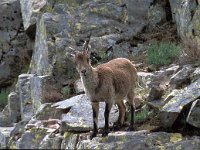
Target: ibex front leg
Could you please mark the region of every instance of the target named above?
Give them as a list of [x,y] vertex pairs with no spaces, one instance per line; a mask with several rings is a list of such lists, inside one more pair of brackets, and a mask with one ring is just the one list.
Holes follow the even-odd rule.
[[92,138],[97,136],[98,132],[98,121],[99,107],[99,102],[92,102],[93,117],[93,131],[91,135],[90,134],[90,139],[92,139]]
[[105,124],[104,129],[102,135],[103,137],[108,135],[109,131],[109,114],[112,107],[112,103],[106,103],[104,115],[105,119]]

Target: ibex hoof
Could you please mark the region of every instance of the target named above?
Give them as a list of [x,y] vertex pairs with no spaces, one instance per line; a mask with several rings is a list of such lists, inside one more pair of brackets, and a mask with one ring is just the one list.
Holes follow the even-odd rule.
[[102,137],[106,137],[108,135],[109,131],[107,130],[103,130],[102,135]]
[[120,130],[120,129],[122,126],[119,122],[115,122],[113,125],[113,131],[117,131]]
[[129,131],[135,131],[135,127],[133,126],[128,126],[130,127],[126,130]]

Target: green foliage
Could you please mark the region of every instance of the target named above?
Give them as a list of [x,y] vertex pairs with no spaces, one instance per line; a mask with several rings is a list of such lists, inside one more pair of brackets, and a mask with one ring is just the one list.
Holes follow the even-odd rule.
[[69,98],[70,92],[71,91],[69,86],[66,86],[62,88],[61,91],[61,92],[64,96],[65,97],[67,98],[68,96]]
[[161,42],[159,45],[157,42],[153,42],[147,50],[147,62],[148,64],[152,64],[158,66],[167,65],[171,63],[178,58],[180,54],[180,50],[181,50],[179,46],[178,47],[175,43],[167,42]]
[[144,108],[144,109],[137,113],[136,112],[135,121],[138,123],[146,121],[151,113],[151,112],[148,108]]
[[1,108],[5,107],[6,104],[7,106],[9,92],[7,91],[2,90],[0,93],[0,106]]
[[[135,122],[138,123],[142,123],[146,121],[147,121],[147,120],[152,113],[151,109],[150,111],[149,108],[145,106],[145,107],[135,113]],[[129,109],[127,116],[127,121],[130,121],[131,119],[131,114]]]

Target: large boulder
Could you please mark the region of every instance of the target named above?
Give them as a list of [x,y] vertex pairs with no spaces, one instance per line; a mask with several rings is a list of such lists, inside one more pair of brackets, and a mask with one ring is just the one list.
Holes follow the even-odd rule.
[[[55,107],[57,109],[63,109],[70,108],[69,112],[65,114],[62,115],[61,122],[62,122],[61,126],[61,130],[64,131],[77,131],[75,132],[89,131],[93,128],[92,115],[92,108],[91,103],[88,99],[85,94],[81,94],[81,95],[76,96],[66,100],[59,102],[56,103],[51,106]],[[99,128],[103,128],[104,126],[104,117],[105,103],[101,102],[99,108],[99,122],[98,124]],[[114,105],[110,113],[110,124],[111,124],[117,121],[118,115],[118,111],[116,111],[116,107]]]
[[31,56],[32,50],[32,42],[29,40],[24,31],[22,22],[20,4],[19,0],[4,0],[0,1],[0,23],[1,21],[0,28],[0,88],[3,88],[11,85],[19,74],[23,71],[23,72],[27,71],[27,65],[29,64]]
[[194,101],[198,98],[199,98],[200,94],[199,88],[200,86],[200,79],[198,79],[198,80],[186,87],[181,92],[181,94],[179,94],[171,98],[163,107],[160,114],[160,118],[161,120],[162,126],[167,127],[171,127],[176,120],[179,115],[183,109]]

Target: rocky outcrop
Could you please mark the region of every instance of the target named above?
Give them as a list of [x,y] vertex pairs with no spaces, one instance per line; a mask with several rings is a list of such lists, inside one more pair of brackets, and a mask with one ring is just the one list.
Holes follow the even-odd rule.
[[189,87],[184,88],[184,91],[181,92],[181,94],[179,94],[169,100],[163,107],[160,115],[161,121],[163,126],[167,127],[171,127],[176,120],[179,115],[184,108],[196,100],[200,96],[199,89],[200,79],[198,79],[198,80],[188,86]]
[[179,35],[183,40],[185,37],[186,36],[197,36],[199,39],[199,33],[200,29],[199,26],[199,10],[200,12],[199,2],[195,0],[177,0],[179,1],[173,0],[169,0],[170,2],[172,13],[173,19],[176,23],[177,29]]
[[23,71],[23,72],[28,70],[27,65],[29,65],[32,51],[32,43],[28,38],[24,31],[23,26],[23,21],[22,23],[20,4],[19,0],[4,0],[0,2],[0,23],[1,21],[0,28],[0,80],[0,89],[5,88],[11,85],[19,74]]

